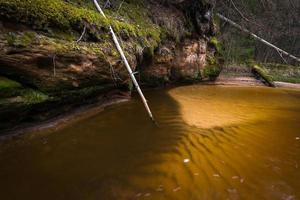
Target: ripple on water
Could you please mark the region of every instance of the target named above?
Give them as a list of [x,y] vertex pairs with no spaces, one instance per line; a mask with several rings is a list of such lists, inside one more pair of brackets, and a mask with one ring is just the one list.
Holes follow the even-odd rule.
[[300,160],[299,132],[300,128],[300,92],[276,89],[205,86],[190,86],[176,88],[166,91],[153,91],[146,94],[160,126],[154,126],[148,120],[141,103],[136,100],[111,108],[96,116],[51,134],[32,134],[23,138],[9,141],[0,147],[0,199],[121,199],[187,200],[208,199],[300,199],[300,175],[298,167]]

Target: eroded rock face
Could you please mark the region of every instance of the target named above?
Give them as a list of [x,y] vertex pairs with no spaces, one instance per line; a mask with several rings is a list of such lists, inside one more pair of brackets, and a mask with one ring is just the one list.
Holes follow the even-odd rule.
[[[164,1],[158,0],[152,0],[150,6],[153,20],[158,24],[167,30],[172,33],[173,38],[163,42],[155,52],[151,59],[147,59],[138,67],[142,75],[142,80],[144,84],[152,86],[160,85],[171,82],[191,81],[200,80],[203,78],[203,71],[207,63],[208,57],[214,57],[216,52],[214,47],[212,47],[208,44],[209,37],[215,35],[216,31],[217,31],[212,19],[212,6],[208,1],[198,0],[168,0]],[[187,34],[191,29],[193,30],[191,34]]]
[[[50,46],[42,45],[31,46],[30,48],[17,48],[10,47],[2,43],[2,49],[0,52],[0,70],[1,74],[6,76],[11,77],[25,85],[35,88],[39,90],[48,92],[57,91],[70,90],[104,84],[128,84],[129,81],[126,69],[118,56],[108,54],[104,56],[93,54],[86,54],[80,51],[58,52]],[[127,57],[131,65],[132,66],[136,66],[136,57],[132,55]]]
[[187,39],[179,44],[175,44],[174,42],[170,42],[160,46],[158,50],[155,52],[152,63],[144,63],[141,70],[143,77],[145,80],[146,84],[154,85],[160,83],[164,83],[186,81],[192,81],[201,80],[203,76],[203,70],[207,64],[207,57],[215,55],[215,50],[209,47],[208,42],[203,39],[195,40],[191,39]]
[[[25,48],[14,48],[7,44],[5,38],[0,38],[0,71],[2,75],[10,77],[24,84],[42,91],[57,91],[70,90],[87,87],[95,85],[108,84],[128,85],[129,81],[128,75],[126,69],[116,51],[112,52],[115,48],[113,44],[109,42],[108,46],[101,50],[102,55],[96,53],[82,52],[77,50],[67,49],[62,52],[57,50],[55,46],[42,44],[30,45]],[[206,15],[210,9],[210,5],[201,0],[171,0],[165,1],[153,0],[148,4],[152,19],[155,23],[173,33],[173,38],[166,38],[155,52],[153,58],[140,58],[136,57],[137,53],[135,46],[136,41],[125,41],[124,49],[126,50],[128,60],[133,68],[139,67],[142,73],[146,79],[143,81],[147,82],[148,78],[163,79],[164,82],[170,80],[175,81],[201,78],[201,71],[206,64],[206,55],[212,53],[207,48],[207,39],[211,34],[213,27],[211,20]],[[142,60],[142,65],[137,67],[137,60]],[[198,30],[191,35],[191,30]],[[190,27],[192,22],[194,28]],[[61,45],[65,45],[63,40]]]
[[[31,26],[12,24],[13,29],[5,24],[0,23],[0,75],[19,82],[24,88],[38,91],[47,95],[47,100],[31,103],[29,106],[17,96],[10,99],[11,105],[0,106],[0,115],[5,116],[0,122],[10,120],[12,124],[5,124],[4,128],[9,127],[24,121],[46,120],[51,117],[67,111],[84,103],[98,102],[99,98],[107,100],[116,94],[108,95],[113,91],[119,96],[130,91],[130,81],[128,73],[108,33],[97,40],[89,40],[78,43],[73,39],[58,36],[54,37],[44,32],[37,32]],[[202,80],[203,71],[208,61],[208,57],[213,57],[216,50],[208,45],[209,38],[213,33],[214,26],[208,14],[210,10],[210,4],[205,3],[201,0],[150,0],[144,4],[152,16],[146,20],[151,20],[158,26],[161,33],[158,40],[150,40],[145,44],[145,37],[121,37],[124,51],[133,71],[137,68],[140,73],[140,80],[142,84],[150,86],[162,86],[168,83],[175,83]],[[49,114],[49,108],[55,108],[54,112]],[[8,39],[9,33],[13,34],[13,38]]]
[[207,44],[208,43],[204,40],[188,40],[184,41],[181,47],[176,52],[177,56],[176,54],[174,65],[173,63],[174,68],[180,69],[183,73],[186,72],[188,76],[195,75],[195,73],[199,72],[200,69],[203,69],[206,64]]

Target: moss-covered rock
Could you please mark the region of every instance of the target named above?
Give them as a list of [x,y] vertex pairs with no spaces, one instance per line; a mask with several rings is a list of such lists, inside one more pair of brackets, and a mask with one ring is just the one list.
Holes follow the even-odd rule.
[[203,77],[213,81],[218,77],[221,72],[222,69],[220,65],[209,65],[205,67],[203,71]]
[[215,48],[210,48],[209,42],[205,40],[191,40],[187,39],[180,43],[172,42],[166,43],[158,48],[155,53],[151,62],[146,62],[142,63],[141,67],[142,75],[142,82],[146,82],[146,84],[158,86],[158,84],[164,85],[169,83],[180,82],[188,82],[188,83],[200,81],[207,78],[213,80],[218,76],[221,70],[222,63],[220,61],[215,55]]
[[272,76],[269,75],[268,72],[264,69],[265,68],[256,64],[252,66],[252,71],[257,77],[258,78],[262,79],[266,84],[267,85],[271,87],[272,87],[276,86],[274,85]]
[[[11,31],[5,34],[2,44],[2,53],[0,60],[3,70],[2,74],[10,77],[15,76],[18,81],[42,91],[59,90],[87,87],[95,84],[112,82],[111,68],[117,73],[121,80],[127,81],[126,71],[122,69],[119,55],[112,42],[107,28],[111,25],[122,39],[121,43],[129,60],[134,69],[140,56],[151,55],[152,57],[163,39],[175,41],[178,45],[184,45],[184,37],[196,37],[189,33],[194,30],[188,25],[189,18],[185,17],[186,11],[191,5],[190,1],[179,2],[173,1],[167,6],[160,1],[127,0],[127,1],[116,0],[114,5],[105,10],[108,18],[103,18],[95,9],[92,1],[64,0],[43,1],[39,0],[0,0],[0,17],[6,21],[24,24],[30,29],[39,32],[25,31]],[[179,77],[174,79],[199,79],[200,69],[204,64],[199,67],[196,58],[200,59],[199,64],[204,62],[205,49],[199,55],[196,51],[191,55],[187,53],[178,53],[173,68],[177,68]],[[84,36],[83,42],[75,42],[85,25],[87,32]],[[162,77],[171,77],[167,75],[163,75],[159,80],[168,80]],[[198,14],[198,19],[201,14],[199,9]],[[204,10],[208,8],[202,4]],[[11,54],[14,50],[18,53]]]
[[[104,83],[119,84],[128,84],[129,77],[126,69],[120,59],[119,55],[111,42],[95,43],[82,42],[78,43],[73,41],[71,42],[42,35],[36,35],[34,42],[29,45],[17,46],[11,45],[7,38],[11,33],[0,35],[0,45],[2,48],[0,52],[0,73],[21,83],[45,92],[69,90],[88,87],[95,85]],[[129,61],[132,66],[136,66],[136,58],[135,56],[136,46],[133,41],[122,44],[127,48],[126,54]],[[26,32],[19,33],[15,32],[14,37],[19,38],[26,34]]]

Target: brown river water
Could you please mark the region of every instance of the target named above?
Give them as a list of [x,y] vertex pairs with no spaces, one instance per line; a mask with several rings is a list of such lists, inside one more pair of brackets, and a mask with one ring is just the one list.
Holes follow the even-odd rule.
[[289,200],[300,199],[300,91],[257,87],[196,86],[179,87],[166,90],[148,91],[146,95],[158,123],[157,127],[149,120],[138,97],[134,97],[132,101],[109,107],[99,114],[55,131],[47,131],[26,134],[0,143],[0,200],[7,200],[49,200],[94,200],[122,200],[141,199],[164,200],[201,200],[210,199]]

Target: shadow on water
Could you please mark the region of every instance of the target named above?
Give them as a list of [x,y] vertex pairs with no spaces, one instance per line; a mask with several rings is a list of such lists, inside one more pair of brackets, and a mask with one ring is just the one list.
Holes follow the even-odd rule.
[[[130,102],[115,106],[92,118],[83,121],[54,133],[47,134],[33,133],[17,140],[2,144],[0,152],[0,189],[1,199],[79,199],[99,198],[106,199],[127,198],[140,192],[139,190],[133,191],[137,184],[126,179],[131,176],[142,174],[143,177],[152,176],[152,172],[145,169],[150,165],[159,165],[164,160],[156,155],[178,153],[176,145],[184,135],[184,130],[179,123],[170,130],[168,123],[180,122],[179,115],[177,111],[178,104],[163,91],[157,91],[155,97],[149,100],[160,102],[153,105],[153,110],[159,110],[162,115],[158,113],[157,120],[163,122],[157,127],[147,118],[142,105],[137,98]],[[167,173],[155,172],[156,176],[169,177]],[[143,193],[149,188],[141,188]],[[168,131],[164,130],[168,125]]]
[[299,110],[291,111],[289,117],[246,121],[241,117],[244,121],[220,127],[200,128],[189,124],[185,121],[182,113],[184,109],[180,103],[169,95],[168,91],[150,91],[147,95],[156,118],[159,123],[158,128],[149,120],[139,99],[135,98],[130,102],[111,107],[100,114],[53,133],[32,133],[19,139],[0,144],[0,199],[105,199],[109,200],[136,199],[178,199],[183,200],[206,199],[299,199],[300,177],[298,166],[300,162],[300,143],[295,140],[297,136],[296,130],[300,130],[299,119]]

